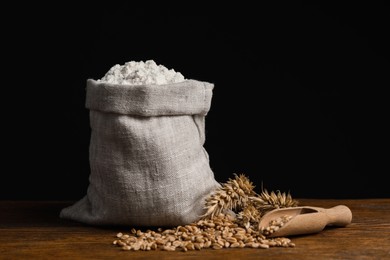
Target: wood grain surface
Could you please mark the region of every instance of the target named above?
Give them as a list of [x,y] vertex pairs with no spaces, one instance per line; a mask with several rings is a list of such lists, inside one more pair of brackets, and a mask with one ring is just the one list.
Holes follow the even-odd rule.
[[114,237],[119,231],[128,232],[131,227],[93,227],[70,221],[60,219],[58,216],[61,209],[73,203],[72,202],[44,201],[0,201],[0,259],[205,259],[281,259],[285,260],[294,259],[390,259],[390,199],[326,200],[298,199],[301,206],[315,206],[327,208],[342,204],[350,208],[353,214],[352,223],[346,227],[340,228],[327,228],[316,234],[290,237],[295,244],[295,248],[245,249],[223,249],[219,250],[207,249],[199,251],[178,252],[155,251],[124,251],[112,244]]

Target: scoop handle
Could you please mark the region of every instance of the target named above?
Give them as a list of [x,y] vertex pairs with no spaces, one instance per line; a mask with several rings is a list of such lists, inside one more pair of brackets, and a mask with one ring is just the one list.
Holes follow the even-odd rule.
[[334,226],[341,226],[339,227],[345,226],[351,223],[352,219],[352,213],[350,209],[347,206],[343,205],[338,205],[331,208],[326,209],[322,209],[322,211],[326,214],[328,218],[328,222],[327,225]]

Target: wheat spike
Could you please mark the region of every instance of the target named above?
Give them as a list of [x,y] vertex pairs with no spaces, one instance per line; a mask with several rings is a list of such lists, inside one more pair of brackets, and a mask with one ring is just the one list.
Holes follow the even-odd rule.
[[246,207],[240,212],[236,215],[236,220],[238,224],[245,227],[246,228],[248,228],[252,226],[256,226],[257,223],[259,223],[261,216],[261,212],[257,210],[255,206],[253,205],[249,205]]
[[278,191],[276,193],[272,190],[270,194],[265,188],[258,196],[248,198],[253,202],[253,203],[258,210],[263,214],[271,210],[278,208],[292,207],[296,207],[298,205],[298,201],[293,199],[289,193],[282,192]]
[[219,188],[209,197],[206,200],[206,206],[205,204],[206,213],[201,217],[206,218],[212,218],[219,215],[221,213],[226,210],[232,210],[239,211],[245,207],[249,200],[249,197],[257,194],[254,191],[254,185],[245,175],[241,174],[240,175],[234,174],[234,178],[232,180],[231,178]]

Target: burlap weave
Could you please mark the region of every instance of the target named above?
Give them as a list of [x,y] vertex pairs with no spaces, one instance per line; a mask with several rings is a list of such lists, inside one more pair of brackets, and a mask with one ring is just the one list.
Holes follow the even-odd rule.
[[164,85],[146,85],[136,86],[108,84],[89,79],[87,83],[86,107],[90,110],[91,135],[89,152],[90,168],[89,186],[86,196],[73,205],[62,210],[59,217],[95,225],[117,225],[162,226],[181,225],[196,221],[203,212],[204,198],[219,186],[209,165],[208,155],[203,146],[205,141],[205,117],[210,108],[212,96],[213,84],[192,80],[188,80],[184,82]]

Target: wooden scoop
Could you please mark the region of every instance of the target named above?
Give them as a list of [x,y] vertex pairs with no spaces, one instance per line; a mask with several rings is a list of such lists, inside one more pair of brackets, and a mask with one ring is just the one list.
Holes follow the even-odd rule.
[[[352,219],[352,212],[346,205],[339,205],[328,209],[317,207],[306,206],[275,209],[265,214],[260,221],[259,228],[263,227],[267,230],[273,220],[274,224],[268,236],[271,237],[286,236],[316,233],[322,231],[327,226],[335,226],[342,227],[351,223]],[[280,224],[284,218],[287,222]]]

